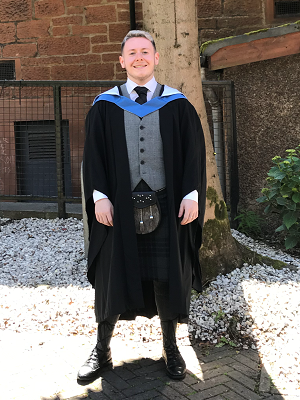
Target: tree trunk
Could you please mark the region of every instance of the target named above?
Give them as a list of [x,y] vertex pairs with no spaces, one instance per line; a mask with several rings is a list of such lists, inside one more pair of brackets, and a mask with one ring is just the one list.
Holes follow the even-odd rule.
[[143,17],[144,29],[151,33],[156,43],[160,58],[155,74],[157,81],[176,88],[184,93],[188,99],[194,106],[200,117],[205,136],[207,159],[207,177],[208,181],[205,222],[203,232],[203,244],[200,251],[200,257],[204,283],[214,278],[220,273],[226,273],[243,263],[240,247],[232,237],[226,207],[223,198],[207,118],[202,89],[198,35],[197,9],[195,0],[143,0]]

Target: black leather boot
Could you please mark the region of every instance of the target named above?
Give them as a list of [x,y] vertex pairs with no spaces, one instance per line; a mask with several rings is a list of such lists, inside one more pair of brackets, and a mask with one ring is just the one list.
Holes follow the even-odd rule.
[[176,332],[178,319],[178,315],[171,311],[169,299],[169,284],[166,282],[153,281],[154,287],[155,299],[159,316],[161,321],[161,325],[163,337],[163,351],[162,356],[166,364],[166,372],[170,378],[179,380],[184,378],[186,375],[186,365],[180,353],[176,344]]
[[111,354],[110,343],[115,325],[118,320],[119,315],[115,315],[106,319],[98,324],[97,339],[97,344],[84,364],[83,364],[78,373],[77,378],[80,381],[92,381],[99,377],[99,374],[103,368],[108,367],[112,365],[112,359]]
[[169,377],[176,380],[180,380],[185,378],[186,374],[186,366],[185,362],[180,353],[176,343],[176,331],[178,319],[163,321],[161,321],[161,324],[163,336],[163,351],[162,356],[166,364],[166,371]]

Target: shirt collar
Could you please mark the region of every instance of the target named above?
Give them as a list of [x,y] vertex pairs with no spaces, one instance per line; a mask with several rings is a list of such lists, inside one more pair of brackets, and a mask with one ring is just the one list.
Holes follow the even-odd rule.
[[[155,89],[156,89],[157,83],[154,77],[151,80],[144,85],[141,85],[147,88],[150,92],[154,93]],[[136,86],[140,86],[128,78],[126,83],[126,87],[129,94],[133,91]]]

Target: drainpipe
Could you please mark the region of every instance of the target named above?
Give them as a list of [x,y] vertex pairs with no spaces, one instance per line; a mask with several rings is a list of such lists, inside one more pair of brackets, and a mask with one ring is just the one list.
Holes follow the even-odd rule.
[[129,0],[130,17],[130,30],[136,30],[136,25],[135,8],[135,0]]
[[[203,85],[203,91],[211,107],[212,111],[213,133],[214,148],[217,167],[218,172],[221,186],[224,198],[226,198],[226,184],[225,180],[224,159],[224,151],[222,131],[223,116],[222,115],[222,109],[217,96],[215,92],[212,88],[207,87]],[[205,75],[205,69],[203,66],[201,69],[201,77],[202,81],[206,80]]]

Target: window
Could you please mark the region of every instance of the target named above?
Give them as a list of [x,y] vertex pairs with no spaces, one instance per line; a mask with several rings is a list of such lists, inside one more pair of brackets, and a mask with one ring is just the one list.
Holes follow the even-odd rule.
[[6,60],[5,61],[1,60],[0,63],[0,80],[14,80],[16,79],[15,66],[15,62],[14,60],[10,61]]
[[[16,156],[18,190],[18,194],[24,195],[41,196],[49,197],[53,196],[57,196],[57,174],[56,151],[56,144],[55,121],[48,120],[42,121],[21,121],[15,122]],[[62,158],[65,196],[71,196],[72,191],[70,153],[69,132],[69,124],[68,120],[62,120]]]
[[280,22],[295,22],[300,16],[300,0],[265,0],[266,24],[272,24]]
[[300,2],[299,0],[297,1],[275,1],[275,18],[299,16],[300,14]]

